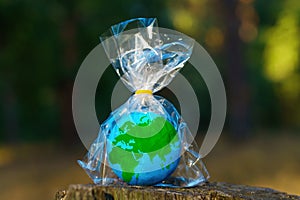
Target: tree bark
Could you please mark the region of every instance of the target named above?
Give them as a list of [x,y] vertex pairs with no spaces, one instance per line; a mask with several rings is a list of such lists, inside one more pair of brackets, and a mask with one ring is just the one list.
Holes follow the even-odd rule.
[[250,124],[249,120],[250,118],[250,107],[249,109],[250,101],[250,92],[246,70],[245,64],[243,60],[243,44],[238,34],[240,24],[240,20],[236,14],[236,8],[239,3],[238,0],[218,0],[221,6],[221,11],[220,11],[223,22],[226,24],[225,41],[225,47],[226,75],[227,83],[228,105],[228,120],[230,132],[232,136],[236,139],[243,139],[247,138],[249,134]]
[[267,188],[256,187],[241,185],[237,185],[225,183],[207,183],[201,186],[190,188],[166,188],[149,186],[145,187],[139,186],[110,185],[111,186],[83,185],[70,185],[67,190],[58,191],[55,197],[55,200],[115,200],[132,199],[163,200],[173,199],[180,200],[216,200],[220,199],[225,200],[234,200],[238,199],[241,200],[272,199],[276,200],[281,199],[285,199],[300,200],[300,196],[292,195]]
[[70,1],[69,4],[65,5],[66,9],[66,16],[61,25],[61,38],[63,46],[63,56],[62,61],[64,68],[62,71],[64,73],[61,78],[57,92],[58,92],[58,96],[59,100],[61,116],[61,122],[62,140],[64,144],[69,145],[76,143],[78,139],[73,121],[72,112],[72,108],[71,104],[72,100],[72,95],[73,79],[72,75],[76,65],[77,65],[78,51],[78,45],[76,40],[77,34],[77,30],[78,20],[74,6]]

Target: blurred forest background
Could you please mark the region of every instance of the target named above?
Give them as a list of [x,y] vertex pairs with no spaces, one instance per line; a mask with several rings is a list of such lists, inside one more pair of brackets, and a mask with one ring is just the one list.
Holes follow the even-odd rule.
[[[300,0],[274,0],[270,1],[256,0],[154,0],[150,1],[134,0],[86,1],[0,0],[0,191],[0,199],[52,199],[55,191],[72,183],[86,183],[91,182],[75,161],[83,156],[86,152],[77,135],[72,118],[71,99],[73,83],[80,65],[87,54],[100,42],[99,35],[107,30],[112,25],[131,18],[142,17],[156,17],[160,27],[174,29],[184,33],[195,39],[207,50],[218,66],[225,84],[228,101],[227,119],[223,133],[214,150],[204,160],[212,177],[211,181],[223,181],[269,187],[300,195],[300,105],[300,12]],[[210,101],[206,86],[200,75],[195,72],[192,66],[187,65],[181,72],[192,84],[200,101],[201,118],[199,135],[206,132],[210,118]],[[96,99],[96,109],[101,123],[110,113],[110,100],[112,89],[118,78],[112,68],[108,68],[100,81]],[[172,100],[172,94],[165,88],[160,94]]]

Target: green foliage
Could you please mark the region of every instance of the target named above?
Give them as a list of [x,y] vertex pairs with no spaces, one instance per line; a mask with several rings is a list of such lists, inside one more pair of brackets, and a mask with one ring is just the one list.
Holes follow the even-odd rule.
[[[158,0],[148,1],[136,0],[90,1],[47,1],[19,0],[15,1],[1,0],[0,5],[0,106],[0,139],[5,140],[11,138],[15,140],[40,140],[60,137],[63,133],[61,127],[65,119],[65,113],[72,112],[62,109],[71,105],[71,95],[72,85],[79,67],[86,55],[100,42],[99,36],[113,24],[135,17],[157,17],[161,27],[172,27],[193,37],[207,48],[218,65],[226,82],[225,53],[226,34],[224,29],[230,22],[223,24],[222,19],[227,14],[222,12],[227,4],[220,4],[219,0],[199,2],[195,0],[173,1],[164,1]],[[288,115],[294,109],[288,104],[295,104],[299,101],[300,95],[289,98],[284,98],[285,94],[293,94],[292,85],[299,85],[299,53],[292,53],[295,59],[293,75],[293,84],[280,85],[265,74],[265,59],[273,60],[272,56],[263,57],[274,49],[270,41],[280,37],[282,30],[280,20],[291,14],[295,23],[285,23],[286,29],[294,28],[299,31],[299,3],[292,1],[287,2],[275,0],[270,3],[260,0],[255,1],[238,1],[242,2],[250,2],[250,4],[245,4],[243,8],[254,9],[254,28],[250,25],[253,34],[249,36],[247,31],[240,33],[241,39],[245,41],[242,48],[243,52],[244,65],[248,78],[247,82],[251,91],[251,103],[250,108],[252,117],[251,121],[257,127],[297,127],[297,122],[300,117],[300,109],[296,110],[294,115]],[[110,99],[112,89],[118,78],[111,67],[100,81],[96,101],[97,112],[100,122],[104,120],[110,112]],[[201,104],[201,119],[208,123],[210,114],[210,101],[204,83],[195,83],[198,97]],[[191,83],[196,73],[188,67],[182,71],[185,77],[191,77]],[[299,44],[299,38],[292,34],[295,40],[289,44]],[[270,30],[277,30],[276,35],[266,36]]]

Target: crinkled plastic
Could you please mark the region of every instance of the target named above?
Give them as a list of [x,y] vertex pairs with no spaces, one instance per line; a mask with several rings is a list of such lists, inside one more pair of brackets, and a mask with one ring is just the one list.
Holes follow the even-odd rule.
[[107,120],[101,124],[99,133],[97,138],[93,143],[84,159],[77,161],[95,183],[103,185],[113,184],[150,185],[174,187],[191,187],[206,182],[209,176],[199,154],[199,149],[188,127],[174,106],[168,101],[162,97],[151,94],[160,90],[169,84],[191,55],[194,41],[182,34],[159,34],[156,18],[139,18],[126,21],[111,27],[108,33],[100,37],[102,44],[111,63],[123,82],[131,92],[136,92],[121,106],[111,113]]

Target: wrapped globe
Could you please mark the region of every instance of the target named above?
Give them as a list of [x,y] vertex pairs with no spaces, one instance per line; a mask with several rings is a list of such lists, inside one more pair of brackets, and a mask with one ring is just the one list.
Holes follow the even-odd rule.
[[[199,154],[199,149],[187,125],[172,103],[161,97],[153,94],[160,90],[168,85],[192,55],[194,40],[185,35],[176,32],[160,34],[156,18],[137,18],[120,23],[111,27],[107,33],[101,36],[102,45],[108,58],[124,85],[133,93],[126,102],[112,112],[107,119],[102,123],[97,137],[91,145],[86,157],[78,162],[96,184],[105,185],[113,184],[148,185],[175,187],[190,187],[207,181],[208,174]],[[125,30],[135,25],[136,29]]]

